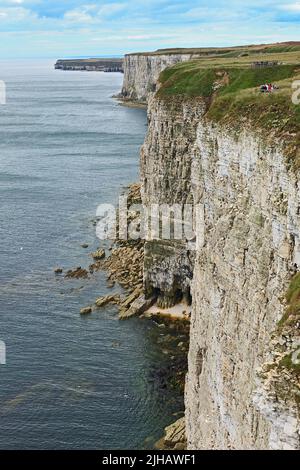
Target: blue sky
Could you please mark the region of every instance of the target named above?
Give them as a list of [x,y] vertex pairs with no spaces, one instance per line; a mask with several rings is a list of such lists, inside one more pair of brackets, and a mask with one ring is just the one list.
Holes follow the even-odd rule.
[[116,55],[136,51],[147,51],[165,47],[221,46],[294,40],[300,40],[300,1],[255,0],[251,1],[221,0],[145,0],[141,1],[121,0],[85,0],[0,0],[0,58],[59,57]]

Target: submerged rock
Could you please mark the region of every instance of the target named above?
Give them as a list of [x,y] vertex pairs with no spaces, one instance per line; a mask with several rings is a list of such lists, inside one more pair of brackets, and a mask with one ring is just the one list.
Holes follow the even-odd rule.
[[59,267],[58,267],[54,269],[55,274],[59,274],[63,273],[63,269]]
[[67,278],[77,278],[75,279],[83,278],[87,278],[88,276],[88,272],[86,269],[82,268],[80,266],[72,270],[67,271],[66,275],[64,276]]

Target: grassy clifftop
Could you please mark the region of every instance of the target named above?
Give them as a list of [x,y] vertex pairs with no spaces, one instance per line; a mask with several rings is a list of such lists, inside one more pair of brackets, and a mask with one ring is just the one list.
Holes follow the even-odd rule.
[[[243,121],[243,127],[248,124],[261,129],[272,138],[277,137],[284,140],[288,165],[300,170],[300,105],[293,104],[292,95],[295,91],[292,87],[293,82],[300,79],[300,52],[291,52],[269,54],[262,59],[260,55],[249,58],[231,59],[218,58],[210,59],[202,59],[180,63],[163,71],[160,77],[160,87],[157,93],[158,97],[165,100],[172,100],[177,97],[185,97],[191,99],[201,96],[207,101],[207,118],[217,122],[228,124],[233,128],[240,128]],[[280,63],[272,67],[252,68],[251,61],[267,60]],[[274,83],[278,86],[277,90],[270,94],[264,94],[260,92],[260,85],[265,83]]]
[[[239,65],[233,64],[229,66],[225,64],[221,66],[216,65],[210,66],[208,63],[205,67],[197,61],[191,62],[183,62],[171,68],[165,69],[160,76],[160,81],[163,85],[159,92],[159,96],[168,96],[182,94],[189,96],[198,96],[211,97],[217,90],[220,97],[231,93],[235,93],[247,89],[257,87],[262,84],[268,82],[276,82],[289,78],[294,77],[297,67],[294,65],[280,65],[272,67],[260,68],[251,68],[244,64]],[[299,64],[299,76],[300,74],[300,62]]]
[[248,55],[260,53],[261,54],[266,54],[272,52],[277,52],[275,53],[283,52],[300,51],[300,41],[292,41],[286,42],[269,44],[251,45],[237,46],[219,47],[173,48],[159,49],[155,51],[147,52],[139,52],[127,54],[127,55],[146,56],[173,55],[180,54],[191,54],[200,55],[204,57],[222,56],[225,57],[239,57],[244,54]]

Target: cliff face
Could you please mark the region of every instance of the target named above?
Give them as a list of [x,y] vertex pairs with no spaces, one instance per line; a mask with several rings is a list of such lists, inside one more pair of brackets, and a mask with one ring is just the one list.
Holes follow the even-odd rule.
[[[195,124],[203,112],[203,104],[198,99],[192,106],[181,103],[176,103],[170,108],[159,101],[152,95],[149,104],[149,129],[141,153],[141,176],[143,204],[148,207],[152,204],[167,205],[171,207],[177,204],[188,204],[193,202],[191,187],[192,149],[196,136],[196,129]],[[145,253],[144,283],[147,295],[157,294],[159,306],[166,307],[173,306],[182,295],[189,302],[195,255],[195,251],[190,249],[187,241],[162,240],[146,241]]]
[[180,62],[186,61],[198,56],[194,54],[177,54],[155,55],[130,54],[125,55],[124,64],[124,80],[121,95],[124,99],[143,102],[147,102],[149,95],[155,91],[158,78],[161,72],[166,68]]
[[199,99],[165,101],[154,95],[149,101],[149,129],[142,151],[141,164],[143,203],[147,205],[151,203],[193,202],[204,206],[204,243],[196,252],[190,253],[185,243],[147,242],[145,253],[145,290],[157,292],[167,302],[174,303],[179,289],[183,294],[191,288],[193,303],[188,377],[186,383],[186,420],[188,443],[190,449],[213,448],[255,449],[266,448],[299,448],[299,423],[296,394],[283,398],[276,388],[281,372],[274,368],[270,373],[259,375],[257,369],[266,362],[274,360],[273,350],[279,342],[286,352],[292,340],[282,336],[271,341],[271,335],[284,311],[283,296],[292,273],[300,263],[300,217],[299,212],[300,192],[299,181],[291,171],[287,172],[284,155],[280,147],[265,145],[255,131],[246,128],[238,134],[218,124],[213,124],[205,118],[205,104]]
[[[198,252],[194,271],[193,290],[193,313],[191,327],[191,344],[189,358],[189,371],[186,390],[186,402],[189,445],[193,448],[298,448],[296,401],[286,407],[276,395],[276,390],[264,389],[264,383],[259,385],[257,370],[270,357],[271,345],[271,335],[283,313],[282,297],[294,266],[300,262],[299,239],[299,185],[292,173],[287,173],[284,158],[280,148],[267,148],[253,132],[245,130],[238,136],[234,136],[227,130],[201,120],[197,125],[197,136],[195,142],[198,157],[193,160],[192,185],[194,198],[205,205],[205,231],[204,246]],[[257,387],[261,387],[260,398],[255,400]]]

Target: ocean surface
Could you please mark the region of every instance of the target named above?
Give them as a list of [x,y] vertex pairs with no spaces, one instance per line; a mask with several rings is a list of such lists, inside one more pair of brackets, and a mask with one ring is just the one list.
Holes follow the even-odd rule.
[[[57,265],[67,269],[91,264],[89,253],[99,246],[93,223],[98,203],[116,203],[121,189],[138,179],[139,152],[146,130],[146,112],[121,106],[111,97],[121,89],[123,75],[110,73],[55,71],[50,61],[0,62],[0,79],[7,83],[7,104],[0,107],[0,338],[7,345],[7,365],[0,365],[0,449],[121,449],[152,448],[155,441],[162,435],[164,426],[176,420],[175,414],[183,409],[182,396],[162,380],[163,371],[167,370],[170,359],[161,346],[162,338],[161,329],[154,321],[137,319],[119,322],[116,307],[108,307],[85,317],[79,315],[80,308],[90,304],[99,296],[113,292],[119,288],[108,289],[104,272],[97,273],[87,280],[67,280],[52,271]],[[90,244],[88,249],[81,248],[83,243]]]

